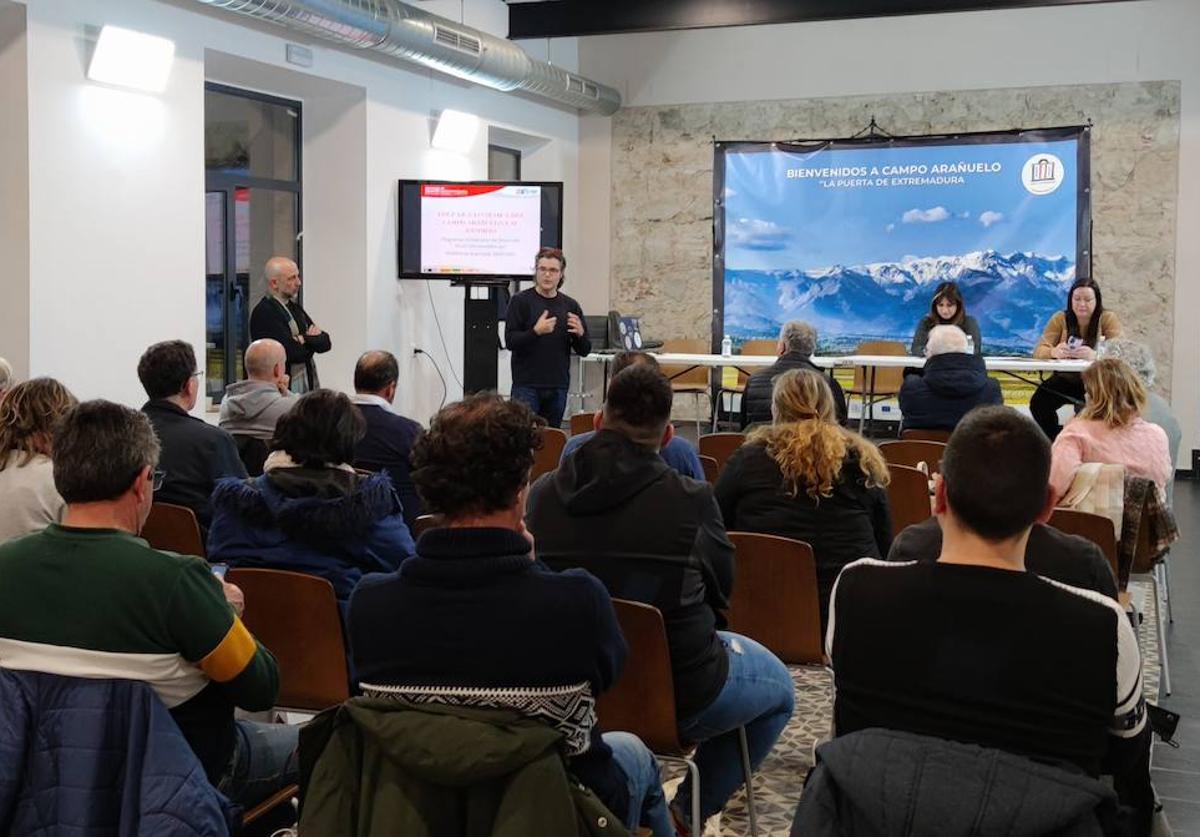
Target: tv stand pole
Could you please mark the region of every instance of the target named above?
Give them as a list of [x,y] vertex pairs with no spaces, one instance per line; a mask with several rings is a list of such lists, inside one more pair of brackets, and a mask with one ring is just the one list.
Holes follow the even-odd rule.
[[464,395],[498,389],[499,338],[497,330],[499,312],[497,298],[498,288],[506,286],[508,281],[462,279],[454,281],[454,285],[464,287],[464,344],[463,381]]

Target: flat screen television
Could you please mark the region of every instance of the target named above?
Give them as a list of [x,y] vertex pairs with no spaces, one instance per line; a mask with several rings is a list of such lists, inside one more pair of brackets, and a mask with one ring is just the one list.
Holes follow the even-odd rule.
[[468,182],[401,180],[399,184],[398,241],[399,279],[496,280],[533,279],[535,254],[540,247],[562,247],[562,182],[514,182],[484,181]]

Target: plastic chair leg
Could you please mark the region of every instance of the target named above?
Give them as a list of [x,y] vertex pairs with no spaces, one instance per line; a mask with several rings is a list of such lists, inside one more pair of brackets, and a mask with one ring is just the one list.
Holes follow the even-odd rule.
[[758,833],[753,787],[753,771],[749,755],[748,742],[744,725],[738,728],[740,751],[745,784],[747,813],[751,837],[757,837]]

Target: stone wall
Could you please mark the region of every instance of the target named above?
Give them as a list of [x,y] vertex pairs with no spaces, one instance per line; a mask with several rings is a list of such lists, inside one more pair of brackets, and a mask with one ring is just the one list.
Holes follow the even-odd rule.
[[1178,81],[919,93],[896,95],[624,108],[612,118],[612,307],[643,317],[643,334],[657,338],[710,337],[712,325],[712,140],[769,140],[849,136],[861,130],[873,116],[888,133],[903,135],[1000,130],[1094,123],[1091,145],[1093,236],[1093,273],[1104,289],[1105,307],[1118,312],[1128,335],[1152,345],[1159,363],[1158,388],[1169,396],[1173,330],[1180,93]]

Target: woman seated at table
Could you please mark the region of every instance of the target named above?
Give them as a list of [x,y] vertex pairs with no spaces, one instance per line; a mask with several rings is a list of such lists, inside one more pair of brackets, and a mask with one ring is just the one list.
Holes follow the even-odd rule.
[[1141,415],[1147,403],[1147,393],[1138,376],[1128,364],[1116,357],[1096,360],[1081,376],[1086,398],[1084,409],[1064,427],[1053,444],[1050,483],[1057,499],[1066,494],[1080,466],[1090,462],[1124,465],[1128,475],[1153,479],[1164,498],[1167,483],[1172,479],[1174,466],[1170,459],[1167,437],[1162,428],[1146,421]]
[[365,432],[365,420],[346,395],[320,388],[302,396],[288,413],[279,419],[262,476],[248,480],[225,479],[219,482],[212,498],[213,520],[208,539],[208,560],[241,567],[287,570],[323,577],[331,583],[343,612],[351,591],[364,573],[392,571],[415,550],[388,473],[361,475],[348,463],[353,460],[355,446]]
[[811,370],[797,369],[782,374],[774,380],[772,408],[774,423],[751,431],[745,444],[726,461],[714,490],[727,530],[773,534],[807,542],[813,548],[817,569],[822,627],[826,624],[829,593],[842,566],[863,557],[885,557],[891,543],[891,519],[885,487],[889,481],[889,470],[878,449],[863,437],[838,425],[832,394],[824,375]]
[[[1077,279],[1068,290],[1066,310],[1054,313],[1033,352],[1036,359],[1061,359],[1094,360],[1099,343],[1104,339],[1120,336],[1122,329],[1115,313],[1103,309],[1101,289],[1093,279]],[[1030,411],[1034,419],[1050,439],[1054,440],[1060,431],[1057,410],[1065,404],[1081,405],[1084,394],[1084,386],[1078,373],[1055,373],[1042,383],[1031,398]]]
[[982,355],[982,343],[978,323],[974,318],[966,314],[965,302],[956,284],[951,282],[944,282],[937,286],[931,302],[930,313],[924,316],[919,322],[910,347],[910,355],[924,357],[930,330],[939,325],[955,325],[964,331],[973,345],[972,352],[977,355]]

